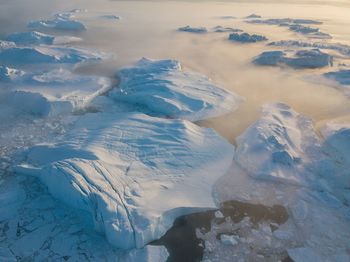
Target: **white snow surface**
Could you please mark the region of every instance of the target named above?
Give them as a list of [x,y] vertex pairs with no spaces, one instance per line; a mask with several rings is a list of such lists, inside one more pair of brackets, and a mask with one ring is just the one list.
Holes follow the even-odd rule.
[[174,60],[151,60],[143,58],[135,66],[122,69],[118,74],[120,81],[119,88],[113,91],[110,95],[116,100],[144,106],[154,114],[174,118],[180,118],[195,121],[217,116],[225,114],[236,109],[242,99],[239,96],[211,83],[209,79],[205,76],[197,73],[183,71],[179,62]]
[[215,204],[212,195],[212,186],[219,177],[223,175],[231,164],[234,150],[233,146],[210,129],[204,129],[184,120],[168,120],[150,117],[139,113],[121,114],[98,113],[83,115],[62,141],[55,144],[44,144],[33,147],[24,154],[24,162],[15,169],[18,173],[34,175],[40,178],[54,197],[73,207],[89,212],[97,231],[104,233],[111,244],[122,249],[139,248],[163,235],[171,226],[176,217],[201,209],[214,208]]

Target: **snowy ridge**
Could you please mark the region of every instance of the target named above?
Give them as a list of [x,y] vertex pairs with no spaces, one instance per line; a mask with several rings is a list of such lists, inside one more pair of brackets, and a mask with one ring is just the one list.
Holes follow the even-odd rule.
[[63,142],[52,145],[38,145],[25,153],[25,162],[16,168],[17,172],[38,176],[47,187],[52,195],[69,205],[90,212],[97,231],[105,233],[108,240],[114,246],[125,249],[141,247],[164,234],[171,226],[175,217],[203,208],[215,207],[211,194],[211,189],[216,180],[225,173],[231,163],[233,155],[233,147],[211,130],[200,128],[186,121],[157,119],[140,114],[105,114],[91,114],[81,117],[74,128],[68,133]]
[[121,70],[118,75],[120,79],[119,89],[115,90],[110,94],[115,100],[143,106],[152,111],[154,114],[173,118],[180,118],[195,121],[225,114],[236,109],[241,100],[240,97],[221,88],[212,84],[206,76],[195,73],[182,71],[180,63],[174,60],[158,60],[153,61],[145,58],[140,60],[136,66],[127,68]]

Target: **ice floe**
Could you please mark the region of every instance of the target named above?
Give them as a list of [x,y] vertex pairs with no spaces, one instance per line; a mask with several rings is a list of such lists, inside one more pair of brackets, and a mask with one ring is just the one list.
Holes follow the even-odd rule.
[[237,108],[241,98],[211,83],[207,77],[198,73],[186,72],[182,70],[180,63],[174,60],[151,60],[143,58],[135,66],[122,69],[118,74],[120,81],[119,88],[112,91],[109,95],[117,100],[146,107],[152,113],[158,116],[164,116],[174,118],[180,118],[195,121],[217,116],[225,114]]
[[75,208],[89,212],[96,230],[104,233],[111,244],[117,247],[125,249],[140,247],[161,236],[170,228],[175,218],[202,208],[215,208],[212,196],[212,187],[218,178],[223,175],[231,164],[234,150],[233,146],[210,129],[201,128],[187,121],[159,119],[136,113],[118,114],[99,113],[83,115],[62,141],[55,144],[44,144],[33,147],[23,154],[24,162],[15,168],[18,173],[38,176],[54,197]]
[[28,31],[30,32],[25,32],[13,33],[7,36],[5,40],[13,42],[17,45],[38,45],[42,44],[46,45],[59,44],[63,44],[73,42],[81,41],[81,39],[77,37],[67,36],[55,36],[42,33],[35,31]]
[[232,41],[244,43],[252,43],[264,41],[267,41],[267,39],[265,36],[253,34],[243,33],[231,33],[229,36],[229,40]]
[[55,16],[51,19],[45,20],[32,21],[28,23],[28,27],[30,28],[41,29],[47,29],[47,30],[51,29],[69,31],[82,31],[86,30],[86,28],[84,24],[76,20],[72,19],[73,15],[73,12],[69,12],[67,13],[62,13],[54,15]]
[[333,58],[332,56],[317,49],[309,49],[311,50],[285,51],[267,51],[254,58],[253,63],[258,65],[271,66],[279,66],[286,65],[297,69],[308,68],[320,68],[329,66],[333,66]]
[[178,28],[178,31],[186,32],[195,33],[201,34],[206,33],[209,31],[204,27],[192,27],[188,25],[187,26]]
[[305,42],[297,40],[280,40],[282,41],[277,41],[269,43],[270,47],[271,46],[294,47],[303,48],[307,47],[323,49],[336,51],[345,56],[350,56],[350,46],[348,45],[337,43],[314,42]]

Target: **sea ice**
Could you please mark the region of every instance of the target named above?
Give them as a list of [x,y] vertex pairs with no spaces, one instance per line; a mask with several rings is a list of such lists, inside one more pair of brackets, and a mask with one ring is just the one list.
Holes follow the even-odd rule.
[[81,22],[74,20],[72,20],[73,13],[71,12],[67,12],[69,13],[57,14],[51,19],[45,20],[32,21],[28,23],[28,27],[30,28],[43,29],[52,29],[70,31],[82,31],[86,30],[86,27]]
[[180,63],[174,60],[151,60],[143,58],[135,66],[122,69],[118,74],[120,81],[119,88],[112,91],[109,95],[117,100],[146,107],[151,113],[162,116],[187,119],[191,121],[196,121],[225,114],[237,108],[241,98],[211,83],[207,77],[197,73],[188,72],[184,72],[181,67]]
[[192,27],[188,25],[187,26],[178,28],[178,31],[188,32],[192,33],[196,33],[201,34],[206,33],[208,32],[206,28],[204,27]]
[[258,65],[272,66],[285,65],[298,69],[307,68],[320,68],[334,65],[333,64],[333,57],[330,55],[322,52],[318,49],[313,49],[309,50],[289,51],[268,51],[264,52],[255,58],[253,62]]
[[257,42],[266,41],[267,39],[267,38],[261,35],[251,34],[253,35],[251,35],[247,33],[231,33],[229,36],[229,40],[232,41],[244,43],[253,43]]
[[97,113],[82,116],[71,130],[61,141],[54,144],[44,144],[35,146],[23,153],[23,162],[15,168],[17,173],[38,176],[54,197],[75,208],[89,212],[96,230],[104,233],[111,244],[122,249],[139,248],[163,235],[171,226],[176,217],[198,210],[215,207],[212,195],[212,187],[218,178],[223,175],[231,164],[234,150],[233,146],[210,129],[201,128],[187,121],[159,119],[136,113],[123,114]]

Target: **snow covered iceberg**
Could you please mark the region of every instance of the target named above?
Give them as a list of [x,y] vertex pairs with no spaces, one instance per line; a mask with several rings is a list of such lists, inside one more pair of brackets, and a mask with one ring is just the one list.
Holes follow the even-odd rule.
[[119,88],[114,90],[110,95],[117,100],[145,107],[157,116],[164,116],[174,118],[180,118],[195,121],[217,116],[233,111],[238,105],[241,100],[240,97],[221,88],[211,83],[207,77],[197,73],[188,72],[184,72],[181,67],[180,63],[174,60],[149,60],[144,58],[139,61],[136,66],[122,69],[118,74],[120,81]]
[[28,23],[28,27],[30,28],[41,29],[53,29],[57,30],[74,31],[82,31],[86,30],[86,28],[84,24],[76,20],[72,20],[74,12],[68,12],[66,13],[61,13],[54,15],[55,16],[51,19],[45,20],[32,21]]
[[201,34],[206,33],[209,31],[204,27],[192,27],[188,25],[187,26],[178,28],[178,31],[186,32],[195,33]]
[[12,91],[19,91],[39,94],[51,103],[50,113],[54,114],[66,112],[70,112],[83,109],[88,106],[91,101],[96,97],[106,92],[111,87],[110,79],[103,77],[78,75],[71,72],[71,71],[61,67],[55,69],[42,72],[32,73],[3,66],[0,66],[0,83],[3,82]]
[[318,49],[305,49],[307,50],[291,51],[268,51],[264,52],[255,58],[252,62],[258,65],[271,66],[275,66],[286,65],[297,69],[308,68],[320,68],[334,65],[333,64],[333,58],[331,55],[322,52]]
[[21,47],[17,46],[13,46],[7,47],[0,49],[0,62],[7,65],[21,65],[26,64],[49,63],[61,63],[74,64],[84,62],[89,62],[101,60],[101,59],[106,57],[105,53],[85,49],[76,47],[65,47],[55,46],[42,45],[30,47],[26,46]]
[[236,139],[237,143],[237,150],[235,156],[237,163],[247,170],[253,177],[290,183],[293,184],[307,186],[309,182],[314,180],[314,174],[307,168],[312,166],[313,160],[312,156],[316,154],[319,155],[321,144],[315,132],[311,119],[299,114],[285,104],[278,103],[265,105],[262,110],[262,116],[254,123],[242,134]]
[[77,37],[69,36],[55,36],[35,31],[30,31],[28,32],[20,32],[9,34],[6,38],[6,40],[14,43],[17,45],[38,45],[42,44],[47,45],[58,44],[62,44],[72,42],[80,41],[81,39]]
[[254,43],[264,41],[268,40],[267,39],[265,36],[253,34],[251,35],[247,33],[231,33],[229,36],[229,40],[232,41],[244,43]]
[[18,173],[38,176],[53,196],[69,205],[90,212],[96,230],[104,233],[111,244],[122,249],[139,248],[163,235],[171,226],[176,217],[201,209],[216,207],[212,195],[212,187],[218,178],[224,174],[231,164],[234,151],[233,146],[210,129],[201,128],[187,121],[159,119],[136,113],[118,114],[99,113],[83,115],[60,143],[38,145],[23,153],[24,161],[15,168]]

